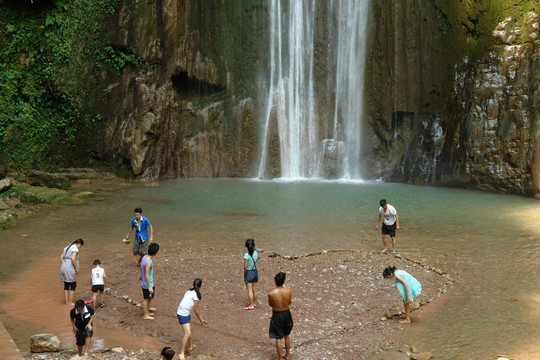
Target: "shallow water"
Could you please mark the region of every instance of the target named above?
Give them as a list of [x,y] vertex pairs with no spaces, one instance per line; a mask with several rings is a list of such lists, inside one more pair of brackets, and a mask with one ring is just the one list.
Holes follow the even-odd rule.
[[[72,342],[67,312],[62,304],[63,294],[58,275],[62,248],[78,236],[87,242],[81,250],[81,275],[78,282],[86,288],[92,261],[107,252],[130,252],[120,241],[128,230],[133,208],[140,206],[155,228],[155,241],[163,246],[174,245],[242,249],[243,241],[249,237],[255,238],[257,245],[267,252],[275,251],[284,254],[303,254],[324,249],[353,249],[376,250],[381,248],[380,233],[374,230],[379,198],[385,198],[397,208],[402,229],[398,233],[398,251],[406,256],[422,260],[448,271],[456,281],[454,288],[418,315],[416,321],[404,335],[405,341],[413,343],[418,349],[431,350],[438,358],[445,359],[461,356],[467,358],[492,358],[500,354],[521,359],[536,359],[540,356],[540,332],[536,325],[540,317],[540,292],[537,288],[539,257],[540,203],[535,199],[462,190],[370,182],[292,182],[227,179],[189,179],[160,182],[158,186],[125,186],[113,192],[100,191],[110,185],[91,186],[99,196],[83,205],[61,207],[26,219],[17,227],[0,233],[6,257],[0,266],[0,274],[8,283],[0,291],[7,300],[0,304],[0,318],[19,346],[26,349],[29,336],[35,333],[49,331],[60,334],[62,342]],[[112,328],[99,333],[106,335],[96,339],[97,347],[121,346],[137,349],[142,346],[127,333]],[[156,348],[161,345],[148,339],[147,347]],[[89,270],[85,281],[84,269]]]

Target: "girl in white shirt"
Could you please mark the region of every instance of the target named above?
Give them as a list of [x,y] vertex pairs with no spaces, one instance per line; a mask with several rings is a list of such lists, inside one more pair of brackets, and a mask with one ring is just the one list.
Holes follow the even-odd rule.
[[183,328],[184,334],[181,351],[179,355],[179,360],[185,360],[184,352],[189,341],[188,351],[192,351],[196,346],[193,342],[193,326],[191,320],[191,309],[193,309],[202,326],[204,326],[208,323],[201,317],[198,308],[198,304],[201,299],[200,288],[202,285],[202,280],[197,278],[193,282],[193,287],[186,292],[177,309],[177,315],[179,322]]

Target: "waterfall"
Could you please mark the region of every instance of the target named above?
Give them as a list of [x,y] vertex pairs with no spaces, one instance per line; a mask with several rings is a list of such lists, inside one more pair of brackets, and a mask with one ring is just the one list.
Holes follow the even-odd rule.
[[[330,2],[293,0],[268,0],[269,26],[269,47],[267,88],[262,91],[264,98],[260,103],[263,107],[258,177],[264,178],[268,166],[272,127],[278,127],[280,176],[284,178],[343,178],[360,179],[361,126],[367,19],[370,0],[334,0]],[[326,54],[326,58],[320,59],[321,53]]]

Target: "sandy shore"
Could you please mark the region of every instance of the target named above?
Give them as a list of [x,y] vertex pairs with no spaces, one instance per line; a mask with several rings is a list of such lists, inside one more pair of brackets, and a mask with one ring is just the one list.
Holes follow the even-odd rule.
[[[190,248],[185,250],[179,244],[176,248],[161,248],[155,262],[156,297],[152,305],[156,309],[154,321],[142,320],[142,293],[138,282],[139,270],[127,246],[101,260],[110,279],[110,293],[106,295],[106,307],[97,311],[97,333],[100,323],[113,324],[139,334],[153,336],[178,351],[183,332],[176,318],[176,309],[185,291],[190,288],[194,278],[201,278],[203,282],[200,312],[209,325],[204,327],[194,320],[194,341],[197,345],[196,351],[189,356],[194,359],[212,358],[221,359],[276,359],[276,354],[273,341],[267,337],[271,310],[267,303],[267,294],[273,287],[273,277],[279,270],[287,273],[286,285],[292,289],[294,326],[291,336],[292,345],[291,359],[408,359],[411,345],[395,340],[409,326],[414,326],[414,319],[422,314],[423,307],[436,300],[454,282],[443,272],[412,260],[382,254],[357,251],[332,251],[306,255],[295,258],[261,251],[259,264],[258,307],[253,311],[242,310],[248,301],[243,278],[243,249]],[[416,308],[412,313],[413,324],[408,325],[399,324],[399,314],[402,310],[402,300],[392,281],[383,279],[380,272],[388,265],[394,265],[409,272],[421,282],[424,291],[415,300]],[[90,356],[95,359],[159,359],[159,354],[148,352],[125,352],[95,351]],[[66,352],[46,355],[26,354],[26,359],[70,359],[75,353]],[[91,298],[91,292],[86,290],[82,297]]]

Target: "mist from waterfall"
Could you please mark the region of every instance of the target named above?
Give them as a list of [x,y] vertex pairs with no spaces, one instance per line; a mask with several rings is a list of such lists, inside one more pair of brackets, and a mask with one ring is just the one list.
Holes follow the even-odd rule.
[[[280,174],[281,178],[334,178],[361,179],[361,120],[362,116],[367,18],[369,10],[370,0],[336,0],[330,1],[272,0],[268,2],[269,24],[269,45],[268,72],[264,92],[266,96],[262,101],[262,128],[258,178],[264,178],[269,161],[269,146],[272,127],[277,127],[279,142],[279,154]],[[317,61],[327,62],[326,66],[316,68]],[[319,98],[325,93],[327,104],[323,104]],[[317,59],[321,52],[326,53],[326,59]],[[322,24],[326,27],[322,30],[315,27]]]

